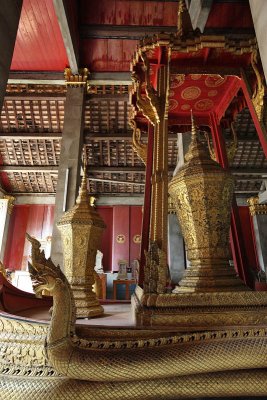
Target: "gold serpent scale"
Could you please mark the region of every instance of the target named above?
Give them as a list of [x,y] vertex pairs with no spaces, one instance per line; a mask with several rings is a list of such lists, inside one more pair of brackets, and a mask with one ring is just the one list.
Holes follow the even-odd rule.
[[2,313],[0,321],[1,326],[0,399],[38,399],[45,394],[45,399],[124,399],[126,395],[130,400],[140,396],[144,399],[166,399],[205,396],[263,395],[267,393],[267,372],[262,369],[267,367],[267,329],[242,329],[212,332],[195,332],[184,334],[159,330],[133,330],[85,328],[83,334],[81,328],[75,329],[75,312],[74,303],[69,284],[60,269],[54,265],[50,259],[46,260],[37,240],[29,237],[32,244],[32,263],[30,270],[37,294],[44,289],[49,290],[54,300],[53,311],[50,326],[37,322],[20,320]]

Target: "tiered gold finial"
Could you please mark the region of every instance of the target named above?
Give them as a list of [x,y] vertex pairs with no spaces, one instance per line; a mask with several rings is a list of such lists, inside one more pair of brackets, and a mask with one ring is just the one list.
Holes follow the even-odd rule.
[[71,68],[65,68],[64,72],[65,82],[67,86],[77,87],[80,86],[86,86],[89,73],[89,72],[88,68],[81,68],[79,69],[77,74],[73,74]]
[[85,147],[84,146],[83,155],[83,174],[80,189],[79,187],[79,192],[78,196],[76,200],[76,204],[81,204],[81,202],[87,202],[89,201],[89,197],[87,187],[87,160]]
[[263,214],[267,214],[267,204],[259,204],[259,197],[257,196],[255,197],[250,197],[247,201],[247,202],[249,206],[250,215],[253,216]]
[[192,137],[196,136],[197,134],[195,122],[192,109],[191,110],[191,129]]

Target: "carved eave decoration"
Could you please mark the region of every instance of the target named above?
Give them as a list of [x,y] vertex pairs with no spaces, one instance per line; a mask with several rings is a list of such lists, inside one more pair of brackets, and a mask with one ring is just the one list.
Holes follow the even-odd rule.
[[66,86],[75,87],[86,87],[87,85],[88,78],[89,72],[88,68],[81,68],[79,69],[77,74],[74,74],[71,69],[72,68],[65,68],[64,72],[65,82]]
[[15,197],[14,197],[10,195],[5,195],[4,194],[3,199],[7,200],[8,204],[7,207],[7,211],[9,215],[11,215],[14,207]]
[[143,143],[141,139],[141,129],[137,127],[137,123],[135,120],[135,112],[133,108],[130,116],[129,123],[132,128],[133,128],[132,145],[133,148],[136,152],[138,156],[143,162],[146,166],[147,158],[147,143]]
[[259,204],[259,199],[256,195],[256,197],[252,197],[247,200],[247,202],[249,206],[250,215],[253,216],[263,214],[267,214],[267,204]]

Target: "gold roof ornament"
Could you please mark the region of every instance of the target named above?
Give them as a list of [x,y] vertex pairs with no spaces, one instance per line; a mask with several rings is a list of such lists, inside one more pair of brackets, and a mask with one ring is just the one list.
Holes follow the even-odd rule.
[[247,202],[249,206],[250,215],[253,216],[261,214],[267,214],[267,204],[259,204],[259,200],[258,196],[254,196],[256,197],[250,197],[247,201]]
[[230,173],[222,168],[219,164],[211,159],[208,150],[199,139],[193,115],[191,111],[192,131],[192,140],[185,158],[186,162],[178,171],[169,184],[169,192],[175,206],[185,241],[190,267],[186,270],[177,292],[205,292],[247,290],[245,286],[236,276],[234,269],[229,266],[229,240],[230,214],[234,185],[234,179]]
[[71,68],[65,68],[64,72],[65,82],[66,86],[78,87],[79,86],[85,86],[88,84],[87,83],[89,72],[88,68],[79,68],[78,73],[76,73],[76,74],[72,72]]
[[91,205],[87,189],[86,164],[86,155],[84,155],[84,172],[78,196],[76,200],[76,204],[60,218],[57,225],[61,233],[62,240],[65,274],[72,288],[77,312],[77,317],[92,317],[103,313],[103,308],[100,304],[95,294],[92,290],[92,286],[95,281],[94,275],[95,259],[97,251],[101,246],[101,239],[103,231],[106,226],[100,215],[96,211],[94,206]]

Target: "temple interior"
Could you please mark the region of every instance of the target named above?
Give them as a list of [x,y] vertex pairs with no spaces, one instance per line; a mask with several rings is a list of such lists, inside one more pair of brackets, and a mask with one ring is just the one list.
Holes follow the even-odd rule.
[[37,400],[42,396],[48,400],[103,400],[254,399],[267,399],[267,112],[266,101],[267,57],[266,45],[267,0],[0,0],[0,29],[1,34],[0,73],[0,400]]

